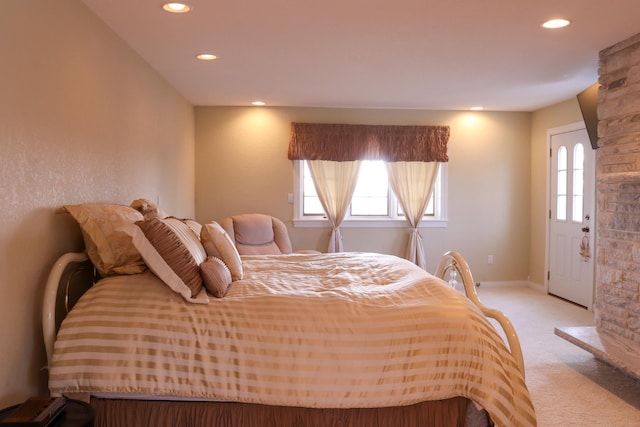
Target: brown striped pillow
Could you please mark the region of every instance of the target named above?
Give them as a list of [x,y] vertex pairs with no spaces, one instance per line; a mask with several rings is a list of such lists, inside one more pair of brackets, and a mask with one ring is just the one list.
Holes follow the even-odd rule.
[[[206,258],[206,253],[198,237],[189,226],[177,218],[170,217],[162,219],[157,218],[135,222],[145,236],[133,235],[133,241],[149,268],[174,291],[180,294],[186,299],[193,302],[208,302],[208,298],[204,298],[200,295],[203,288],[203,283],[200,274],[200,265]],[[195,301],[200,297],[204,301]]]
[[223,261],[210,255],[200,266],[200,273],[202,277],[204,286],[205,286],[209,293],[218,298],[223,298],[229,285],[232,281],[231,274],[228,268]]

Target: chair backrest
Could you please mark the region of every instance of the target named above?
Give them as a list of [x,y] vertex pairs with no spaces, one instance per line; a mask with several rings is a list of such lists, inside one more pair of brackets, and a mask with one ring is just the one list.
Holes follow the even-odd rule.
[[292,248],[287,229],[284,223],[279,219],[268,215],[255,213],[231,216],[226,218],[219,223],[227,232],[235,244],[240,255],[275,254],[287,254],[292,252]]

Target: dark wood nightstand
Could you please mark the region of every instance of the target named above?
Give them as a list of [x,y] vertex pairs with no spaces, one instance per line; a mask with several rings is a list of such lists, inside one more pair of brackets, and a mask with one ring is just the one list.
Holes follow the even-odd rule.
[[[51,423],[46,427],[93,427],[95,416],[95,410],[87,403],[75,400],[67,399],[65,407],[61,414]],[[0,410],[0,421],[6,417],[15,409],[20,405],[19,404]]]

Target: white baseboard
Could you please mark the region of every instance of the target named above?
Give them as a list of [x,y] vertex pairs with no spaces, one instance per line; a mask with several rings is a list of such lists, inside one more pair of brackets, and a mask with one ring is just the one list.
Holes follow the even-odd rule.
[[547,294],[548,292],[544,285],[539,284],[534,282],[528,281],[527,284],[528,287],[543,294]]
[[519,287],[526,287],[539,292],[545,294],[547,293],[546,289],[542,286],[536,283],[526,280],[514,280],[510,281],[486,281],[480,282],[480,288],[484,287],[491,288],[496,288]]
[[529,282],[525,280],[520,281],[481,281],[479,286],[480,288],[485,287],[489,287],[493,288],[500,287],[530,287]]

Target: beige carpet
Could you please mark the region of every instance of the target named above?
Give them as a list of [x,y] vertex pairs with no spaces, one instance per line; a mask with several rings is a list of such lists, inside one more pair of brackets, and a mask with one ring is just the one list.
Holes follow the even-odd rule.
[[605,364],[595,360],[591,354],[555,335],[554,326],[584,326],[593,325],[593,313],[562,300],[525,287],[481,287],[477,290],[481,300],[486,306],[500,309],[510,318],[520,338],[526,366],[526,381],[535,406],[539,426],[640,426],[640,383]]

